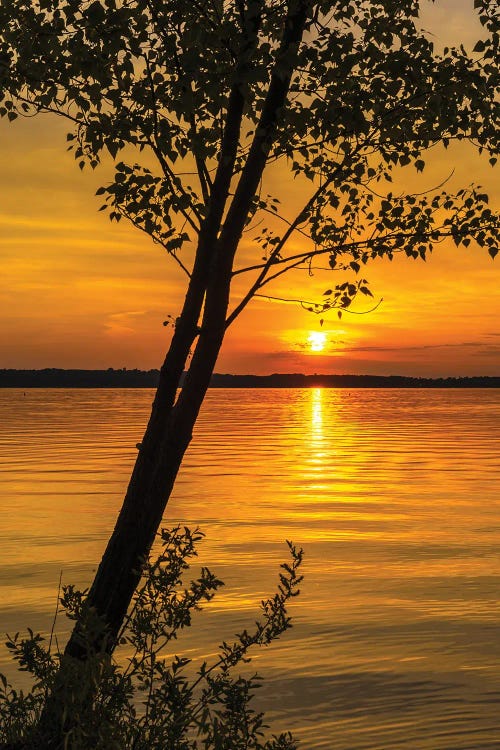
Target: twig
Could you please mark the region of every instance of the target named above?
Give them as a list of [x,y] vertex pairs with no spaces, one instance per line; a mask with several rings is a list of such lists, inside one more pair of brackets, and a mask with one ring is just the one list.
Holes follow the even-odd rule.
[[48,649],[49,654],[51,652],[51,648],[54,635],[55,627],[59,609],[60,597],[63,570],[61,569],[59,578],[57,596],[56,607],[51,629],[50,634]]

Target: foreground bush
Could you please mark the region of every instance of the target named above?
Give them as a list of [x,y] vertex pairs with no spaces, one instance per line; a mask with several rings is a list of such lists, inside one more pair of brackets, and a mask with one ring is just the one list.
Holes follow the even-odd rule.
[[[260,684],[260,676],[242,677],[237,669],[249,661],[251,647],[268,645],[291,626],[286,607],[289,599],[299,593],[298,586],[303,577],[298,574],[303,552],[287,542],[292,561],[281,566],[277,593],[261,603],[261,615],[252,630],[239,633],[234,642],[221,642],[218,656],[213,663],[205,662],[195,671],[189,659],[169,655],[170,643],[185,628],[191,625],[193,612],[200,609],[203,602],[209,601],[223,583],[204,567],[200,576],[185,586],[183,580],[203,533],[178,527],[161,532],[161,552],[156,560],[145,564],[142,579],[119,637],[118,646],[129,655],[119,663],[109,654],[88,651],[84,664],[75,661],[72,688],[60,698],[64,705],[57,715],[62,717],[60,733],[64,750],[273,750],[295,750],[297,745],[289,733],[265,739],[264,715],[252,708],[252,696]],[[20,669],[33,675],[33,684],[28,692],[15,690],[0,674],[0,748],[40,748],[39,720],[59,670],[62,654],[52,648],[57,639],[51,634],[49,641],[29,629],[27,638],[8,637],[7,646]],[[85,603],[85,593],[67,585],[59,602],[67,617],[81,622],[82,645],[96,642],[95,635],[103,628],[95,614]]]

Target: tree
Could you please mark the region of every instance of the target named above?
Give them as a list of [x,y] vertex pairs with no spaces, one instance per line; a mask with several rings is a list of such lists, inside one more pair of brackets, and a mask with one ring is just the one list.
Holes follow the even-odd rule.
[[[348,308],[356,297],[372,294],[360,271],[371,259],[402,253],[422,260],[446,237],[465,247],[472,241],[496,256],[500,225],[481,189],[473,185],[452,194],[443,186],[423,195],[390,192],[392,173],[405,167],[423,171],[429,149],[466,139],[494,165],[498,154],[499,14],[494,0],[475,0],[484,34],[469,55],[463,47],[434,52],[432,43],[418,27],[419,1],[413,0],[20,0],[3,0],[0,10],[0,114],[11,120],[46,112],[66,119],[71,129],[67,137],[80,167],[97,167],[107,150],[116,164],[114,180],[98,190],[112,221],[126,218],[165,249],[186,275],[186,295],[160,374],[160,382],[120,515],[89,593],[89,601],[109,626],[103,647],[111,652],[140,575],[141,562],[150,550],[206,392],[226,330],[256,294],[291,268],[307,268],[321,256],[332,270],[346,274],[308,308],[317,313]],[[277,196],[269,194],[266,180],[270,167],[281,162],[304,192],[304,204],[296,216],[288,216]],[[237,257],[242,232],[257,225],[255,263],[243,267]],[[230,308],[231,283],[236,274],[249,279],[247,292]],[[67,656],[84,658],[76,628],[66,647]],[[300,237],[300,249],[290,247],[289,239]]]

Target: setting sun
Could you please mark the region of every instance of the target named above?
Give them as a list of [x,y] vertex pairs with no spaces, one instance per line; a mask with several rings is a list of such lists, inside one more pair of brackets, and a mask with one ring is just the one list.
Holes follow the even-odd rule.
[[320,352],[324,350],[326,343],[327,337],[325,333],[319,332],[311,332],[308,337],[308,341],[312,352]]

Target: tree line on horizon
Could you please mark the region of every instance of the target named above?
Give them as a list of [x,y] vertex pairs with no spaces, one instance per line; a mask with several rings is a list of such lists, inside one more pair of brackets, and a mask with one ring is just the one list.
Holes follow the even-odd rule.
[[[325,374],[275,373],[266,375],[246,374],[213,373],[210,383],[210,388],[249,388],[338,387],[342,388],[371,387],[421,388],[428,387],[500,387],[500,376],[469,376],[429,377],[390,375],[352,374]],[[100,370],[49,368],[41,369],[0,369],[0,388],[66,387],[70,388],[101,387],[137,387],[152,388],[157,387],[161,372],[156,369],[145,370],[124,368]]]

